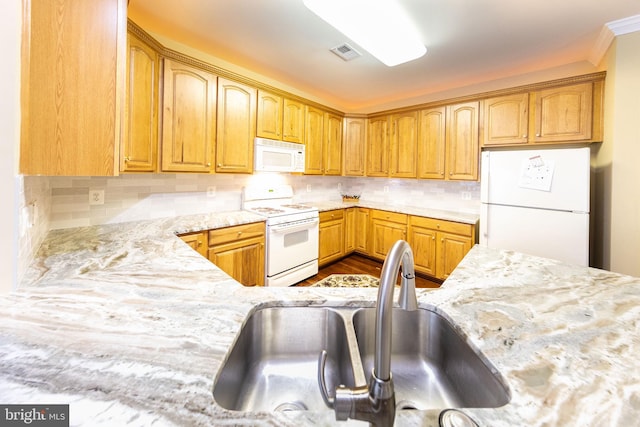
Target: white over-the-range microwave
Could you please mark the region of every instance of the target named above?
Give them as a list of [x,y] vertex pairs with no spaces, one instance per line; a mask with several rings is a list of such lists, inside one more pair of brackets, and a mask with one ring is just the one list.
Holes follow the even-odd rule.
[[293,143],[257,137],[255,138],[254,171],[277,172],[304,172],[305,166],[305,148],[304,144]]

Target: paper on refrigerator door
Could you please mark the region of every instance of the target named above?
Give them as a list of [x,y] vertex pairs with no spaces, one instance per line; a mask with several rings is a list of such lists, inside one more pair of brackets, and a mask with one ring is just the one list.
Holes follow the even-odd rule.
[[552,183],[555,165],[554,161],[549,159],[545,160],[540,154],[523,160],[521,170],[518,181],[518,186],[523,188],[550,192]]

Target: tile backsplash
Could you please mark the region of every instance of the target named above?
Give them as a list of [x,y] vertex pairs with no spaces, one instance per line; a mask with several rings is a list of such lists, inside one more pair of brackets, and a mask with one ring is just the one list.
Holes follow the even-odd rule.
[[[251,175],[229,174],[204,175],[199,174],[140,174],[115,177],[59,177],[43,178],[50,189],[51,197],[50,229],[65,228],[211,212],[233,211],[242,208],[242,187],[250,185],[267,185],[277,183],[287,183],[293,186],[296,201],[307,202],[326,200],[341,200],[341,194],[359,194],[362,201],[435,208],[470,213],[479,213],[479,183],[427,180],[347,177],[304,176],[280,174],[261,174]],[[89,190],[105,190],[104,205],[89,205]],[[40,189],[42,183],[34,183]],[[29,179],[24,186],[29,187]]]

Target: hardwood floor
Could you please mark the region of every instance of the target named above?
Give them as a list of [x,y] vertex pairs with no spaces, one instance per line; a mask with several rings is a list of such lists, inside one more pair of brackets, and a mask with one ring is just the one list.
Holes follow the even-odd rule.
[[[296,284],[296,286],[308,286],[317,282],[333,274],[368,274],[375,277],[380,277],[382,267],[382,263],[372,259],[357,254],[353,254],[336,262],[323,267],[319,270],[318,274]],[[417,274],[416,281],[416,287],[423,288],[436,288],[440,286],[441,282],[434,279],[428,279]]]

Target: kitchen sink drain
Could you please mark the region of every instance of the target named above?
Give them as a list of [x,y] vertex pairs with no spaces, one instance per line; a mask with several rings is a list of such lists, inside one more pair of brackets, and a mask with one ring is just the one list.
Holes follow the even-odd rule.
[[439,419],[440,427],[478,427],[478,424],[474,420],[464,413],[458,410],[452,409],[441,412]]
[[281,412],[290,411],[295,411],[308,410],[307,406],[303,403],[298,401],[294,401],[292,402],[286,402],[279,405],[275,408],[275,411],[283,411]]
[[418,409],[418,407],[415,402],[408,400],[400,400],[396,405],[396,409],[399,410],[414,410]]

